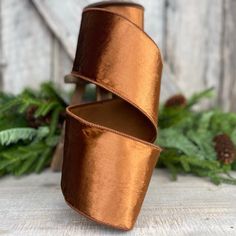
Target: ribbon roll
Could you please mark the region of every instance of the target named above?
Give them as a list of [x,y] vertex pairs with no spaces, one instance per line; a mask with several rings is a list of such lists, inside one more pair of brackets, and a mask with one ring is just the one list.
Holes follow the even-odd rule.
[[97,222],[121,229],[128,230],[132,228],[140,211],[150,180],[153,171],[160,153],[161,149],[153,144],[156,138],[157,130],[157,114],[159,98],[162,63],[160,52],[156,44],[143,30],[143,7],[137,4],[129,3],[101,3],[87,6],[83,12],[75,59],[72,71],[70,75],[94,84],[114,94],[112,99],[80,105],[71,106],[67,107],[67,115],[65,136],[64,155],[61,186],[64,197],[67,203],[78,212]]

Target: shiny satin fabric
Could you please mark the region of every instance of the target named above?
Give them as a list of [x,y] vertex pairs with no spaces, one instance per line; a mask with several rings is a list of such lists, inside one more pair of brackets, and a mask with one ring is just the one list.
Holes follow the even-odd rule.
[[71,75],[79,80],[85,80],[103,88],[113,94],[113,99],[80,105],[75,105],[67,107],[67,114],[61,186],[66,202],[79,213],[99,223],[125,230],[131,229],[134,225],[141,208],[151,177],[154,168],[158,159],[161,149],[153,144],[157,133],[157,114],[159,99],[162,64],[160,52],[157,46],[143,30],[143,7],[137,4],[127,3],[116,3],[102,3],[91,5],[85,8],[83,12],[75,59]]

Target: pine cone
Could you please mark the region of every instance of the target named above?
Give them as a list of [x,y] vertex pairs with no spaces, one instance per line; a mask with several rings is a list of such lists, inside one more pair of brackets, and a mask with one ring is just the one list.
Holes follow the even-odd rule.
[[31,106],[27,108],[26,113],[26,118],[30,127],[36,128],[37,126],[35,123],[35,121],[34,114],[36,110],[36,106]]
[[180,94],[175,94],[177,95],[172,96],[168,99],[167,100],[165,103],[165,107],[185,107],[187,103],[187,100],[184,95]]
[[229,136],[225,134],[220,134],[216,136],[215,136],[213,140],[215,144],[215,151],[217,152],[217,156],[218,160],[225,164],[229,164],[233,163],[236,158],[236,150],[235,146]]
[[26,118],[30,127],[35,128],[39,128],[37,127],[47,124],[51,123],[50,122],[50,116],[48,115],[44,117],[41,117],[35,118],[35,112],[37,109],[37,107],[32,105],[32,106],[29,107],[26,112]]

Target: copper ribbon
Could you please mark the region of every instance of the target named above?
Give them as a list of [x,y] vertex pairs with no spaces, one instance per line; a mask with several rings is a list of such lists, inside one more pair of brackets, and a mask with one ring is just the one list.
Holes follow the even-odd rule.
[[149,36],[143,30],[143,7],[137,4],[127,3],[102,3],[86,7],[83,12],[77,50],[71,75],[79,79],[93,83],[112,93],[114,98],[108,100],[81,105],[69,106],[67,110],[64,156],[61,185],[63,194],[67,203],[78,212],[97,222],[128,231],[133,227],[139,212],[147,190],[152,173],[160,153],[160,148],[153,144],[157,133],[157,113],[159,101],[160,83],[162,67],[162,62],[159,49]]

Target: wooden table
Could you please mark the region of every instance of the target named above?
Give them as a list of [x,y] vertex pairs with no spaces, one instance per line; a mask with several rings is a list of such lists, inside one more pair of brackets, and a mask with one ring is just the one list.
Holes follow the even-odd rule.
[[54,173],[47,171],[39,175],[32,175],[18,179],[11,177],[5,177],[0,180],[0,235],[35,236],[40,235],[44,236],[63,235],[129,235],[169,235],[173,236],[180,235],[222,235],[227,236],[232,235],[236,235],[236,186],[224,185],[216,186],[203,179],[191,176],[180,176],[177,182],[170,181],[169,176],[165,170],[155,170],[142,210],[135,227],[132,231],[124,232],[107,228],[90,221],[76,213],[65,204],[60,189],[60,173]]

